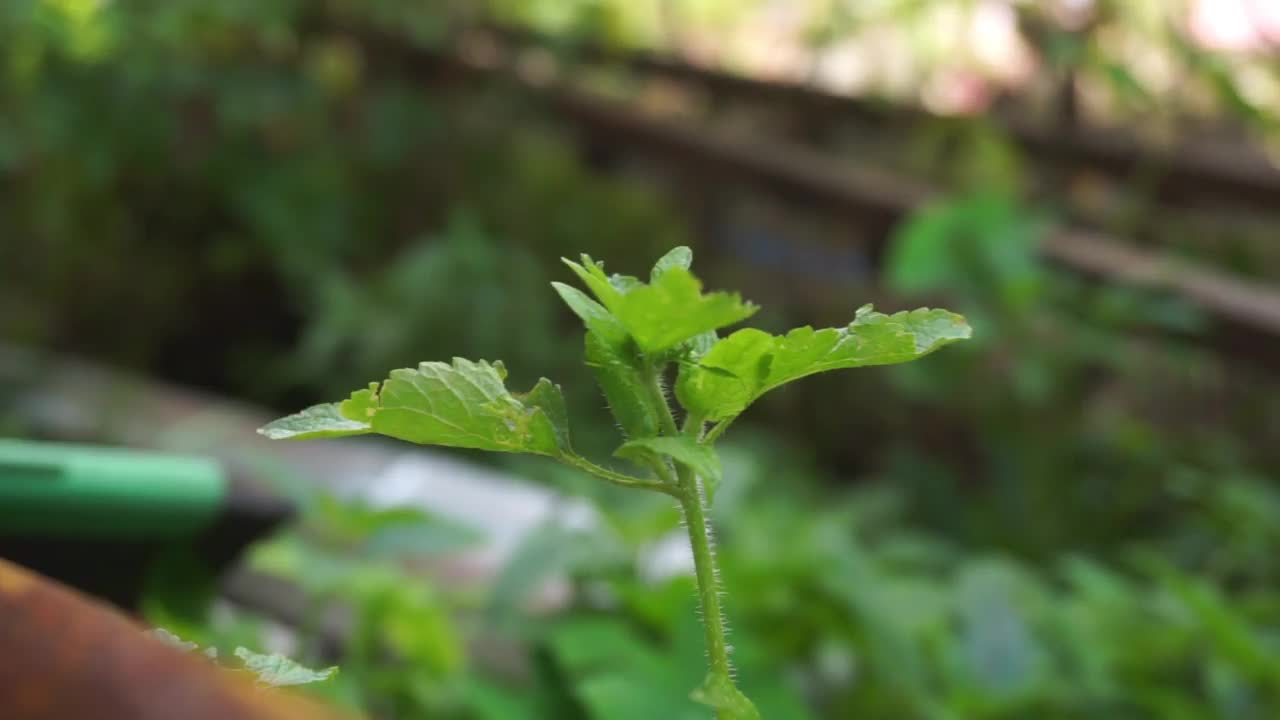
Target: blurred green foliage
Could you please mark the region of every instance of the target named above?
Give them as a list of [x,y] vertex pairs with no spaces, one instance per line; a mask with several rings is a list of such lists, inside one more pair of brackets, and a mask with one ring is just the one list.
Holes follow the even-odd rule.
[[455,354],[492,357],[501,349],[520,373],[551,374],[566,355],[554,341],[557,312],[527,290],[545,286],[547,263],[581,247],[615,247],[618,257],[648,256],[687,239],[663,201],[629,181],[600,177],[517,95],[467,87],[465,103],[396,65],[372,69],[363,47],[338,27],[379,25],[415,29],[425,43],[444,25],[446,7],[405,3],[195,2],[57,3],[25,0],[0,7],[0,171],[6,186],[0,204],[6,258],[0,269],[0,333],[10,339],[73,350],[271,402],[284,395],[324,394],[332,377],[377,376],[410,358]]
[[[921,368],[901,368],[892,379],[905,398],[945,398],[933,420],[964,427],[963,447],[922,454],[909,433],[889,455],[886,472],[914,486],[920,507],[933,525],[982,543],[994,543],[1034,557],[1053,558],[1067,548],[1107,553],[1123,543],[1146,539],[1186,520],[1175,477],[1216,476],[1226,482],[1266,458],[1265,444],[1250,450],[1248,405],[1265,408],[1274,404],[1275,388],[1263,383],[1236,409],[1236,421],[1224,416],[1212,424],[1197,421],[1197,394],[1214,385],[1216,359],[1151,337],[1152,333],[1171,332],[1195,336],[1206,328],[1203,316],[1183,301],[1137,290],[1089,284],[1047,268],[1036,249],[1048,224],[1011,196],[980,192],[924,208],[897,231],[886,267],[886,284],[900,292],[946,294],[980,329],[970,346]],[[958,381],[973,389],[947,393]]]
[[[1280,537],[1280,493],[1262,481],[1207,488],[1209,505],[1250,504],[1251,527],[1218,537],[1213,554],[1259,560],[1247,569],[1208,565],[1192,575],[1151,546],[1122,554],[1111,564],[1070,552],[1051,562],[1029,564],[1001,553],[979,552],[904,524],[905,497],[893,487],[866,488],[834,497],[802,454],[759,435],[726,448],[726,483],[715,510],[724,583],[735,589],[728,608],[743,684],[766,717],[923,719],[1104,718],[1271,718],[1280,707],[1280,599],[1273,582],[1277,561],[1255,553]],[[600,523],[571,530],[557,519],[532,534],[493,585],[431,582],[419,570],[466,542],[467,534],[432,516],[318,500],[299,529],[258,549],[253,566],[300,584],[321,609],[339,604],[353,609],[353,639],[342,655],[314,659],[339,662],[343,672],[319,691],[390,717],[614,719],[620,717],[705,717],[687,697],[687,675],[703,663],[692,578],[656,569],[650,552],[680,527],[674,509],[662,502],[622,502],[609,487],[595,497]],[[566,603],[531,611],[529,601],[547,581],[569,582]],[[379,553],[386,535],[407,532],[428,540]],[[1222,581],[1249,586],[1248,592],[1228,592]],[[1196,527],[1182,541],[1203,539]]]
[[[1014,198],[1026,166],[982,123],[962,123],[902,151],[903,162],[930,165],[949,146],[960,157],[945,179],[961,189],[986,188],[924,210],[898,231],[885,280],[900,293],[949,294],[977,328],[970,346],[894,372],[822,383],[756,413],[804,433],[804,449],[754,437],[727,463],[716,509],[725,582],[736,590],[729,610],[746,686],[769,718],[1273,718],[1280,714],[1280,495],[1266,461],[1275,459],[1275,388],[1190,348],[1150,342],[1152,328],[1202,331],[1203,319],[1169,299],[1083,284],[1045,269],[1033,249],[1045,219]],[[576,363],[581,339],[545,291],[554,258],[586,249],[629,269],[690,238],[672,203],[647,185],[591,170],[564,136],[519,94],[478,83],[460,91],[381,62],[342,28],[372,23],[432,44],[457,4],[381,1],[7,0],[0,16],[0,336],[66,350],[290,407],[419,360],[457,355],[507,359],[519,387]],[[490,588],[427,582],[420,573],[473,540],[441,519],[315,500],[298,532],[259,550],[257,567],[300,583],[316,608],[352,607],[353,642],[335,659],[311,635],[300,657],[343,669],[321,692],[390,718],[601,718],[601,706],[689,712],[680,677],[702,661],[691,638],[689,580],[655,578],[642,553],[679,526],[675,510],[557,476],[548,481],[593,499],[603,520],[596,530],[539,532]],[[154,621],[204,645],[264,647],[256,620],[205,623],[212,583],[183,575],[180,560],[145,608]],[[664,32],[661,18],[638,3],[502,4],[637,45]],[[1224,375],[1248,379],[1247,396],[1199,423],[1198,392]],[[531,615],[523,599],[550,574],[566,574],[573,590],[567,610]],[[809,460],[834,457],[881,482],[838,497]],[[1121,68],[1088,67],[1140,109],[1145,103]],[[596,391],[579,383],[568,400],[599,411]],[[688,13],[715,18],[723,4],[707,1]]]

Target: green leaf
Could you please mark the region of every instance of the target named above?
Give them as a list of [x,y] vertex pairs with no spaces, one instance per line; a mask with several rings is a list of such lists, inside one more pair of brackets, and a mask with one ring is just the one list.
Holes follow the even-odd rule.
[[703,295],[700,281],[684,268],[672,267],[662,274],[654,284],[637,287],[623,296],[619,307],[614,311],[640,347],[647,352],[661,351],[706,332],[739,322],[751,316],[758,308],[748,303],[744,303],[736,293],[712,293]]
[[780,339],[754,327],[738,331],[719,341],[695,364],[681,367],[676,384],[676,395],[682,405],[691,412],[699,413],[712,421],[735,416],[741,412],[763,392],[760,388],[768,374],[773,352]]
[[378,401],[378,396],[380,384],[372,381],[365,389],[354,391],[347,400],[340,402],[339,411],[343,417],[355,422],[368,423],[376,412]]
[[340,411],[341,403],[326,403],[309,407],[299,412],[276,420],[259,429],[259,433],[271,439],[307,439],[341,437],[367,434],[373,432],[371,426],[367,423],[345,417]]
[[622,445],[615,453],[618,457],[629,459],[641,459],[647,456],[656,455],[668,457],[688,467],[705,480],[708,488],[708,495],[712,495],[721,482],[722,472],[720,461],[718,456],[712,447],[699,443],[695,438],[684,436],[675,437],[653,437],[633,440]]
[[829,370],[901,363],[916,359],[953,342],[971,337],[971,330],[962,316],[943,310],[920,309],[885,315],[865,306],[858,311],[853,322],[845,328],[828,328],[816,331],[809,327],[798,328],[783,336],[773,336],[755,329],[740,330],[721,340],[695,364],[683,367],[676,385],[677,396],[685,407],[714,421],[734,417],[767,391],[805,376]]
[[375,432],[411,442],[506,452],[526,452],[556,456],[567,449],[562,400],[558,388],[544,380],[524,398],[529,404],[509,392],[504,386],[505,370],[500,363],[474,362],[455,357],[452,365],[436,362],[424,362],[416,369],[393,370],[382,386],[372,424]]
[[751,316],[758,308],[754,305],[743,301],[737,293],[715,292],[703,295],[701,282],[686,268],[680,265],[678,256],[669,260],[660,272],[656,272],[652,283],[646,284],[628,276],[605,276],[602,266],[584,255],[580,264],[564,260],[592,291],[607,310],[620,322],[642,351],[649,353],[664,351],[708,331],[739,322]]
[[532,390],[522,395],[514,396],[525,406],[538,409],[549,422],[554,433],[557,447],[561,450],[567,450],[571,447],[568,412],[560,387],[545,378],[541,378]]
[[260,654],[238,646],[233,653],[241,660],[245,669],[256,674],[260,683],[274,687],[293,686],[322,682],[334,676],[338,672],[338,667],[331,667],[320,670],[312,670],[280,654]]
[[665,355],[662,360],[673,361],[679,365],[686,365],[695,363],[712,348],[720,338],[715,329],[699,334],[679,344]]
[[[581,264],[562,258],[563,262],[573,270],[576,274],[606,308],[612,311],[621,301],[622,293],[604,272],[603,265],[593,260],[584,253],[581,257]],[[629,278],[627,282],[618,283],[627,286],[634,286],[640,282],[634,278]]]
[[658,434],[660,419],[656,408],[646,401],[647,390],[638,371],[624,354],[594,332],[587,332],[585,340],[585,362],[592,370],[605,396],[610,409],[626,436],[630,438],[652,437]]
[[615,348],[620,348],[626,343],[628,336],[625,327],[601,305],[576,288],[554,281],[551,285],[575,314],[582,319],[588,330],[594,333]]
[[562,396],[558,387],[543,378],[527,395],[512,395],[504,385],[506,372],[501,363],[474,362],[456,357],[451,365],[439,362],[424,362],[416,369],[394,369],[383,383],[355,393],[344,403],[317,406],[267,425],[259,431],[267,437],[300,439],[372,432],[415,443],[507,452],[521,452],[558,456],[569,450],[569,430]]
[[692,250],[685,246],[676,246],[656,262],[651,272],[651,282],[657,282],[659,277],[672,267],[678,267],[686,270],[690,269],[692,262]]

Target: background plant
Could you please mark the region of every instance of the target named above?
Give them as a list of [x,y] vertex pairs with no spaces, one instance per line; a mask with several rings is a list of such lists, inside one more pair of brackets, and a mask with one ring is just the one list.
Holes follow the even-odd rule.
[[[1253,575],[1275,564],[1252,554],[1279,518],[1274,489],[1258,484],[1247,501],[1257,522],[1237,527],[1232,540],[1209,545],[1217,558],[1259,558],[1232,582],[1256,588],[1245,593],[1223,591],[1210,574],[1192,574],[1147,551],[1106,563],[1081,554],[1034,565],[996,551],[977,551],[913,525],[902,489],[883,485],[834,494],[801,447],[747,429],[720,444],[725,478],[711,511],[719,530],[717,552],[724,584],[733,591],[728,610],[742,687],[766,717],[975,718],[1009,720],[1033,713],[1051,719],[1080,716],[1158,718],[1268,717],[1280,701],[1280,679],[1273,662],[1279,642],[1276,592]],[[408,510],[378,510],[328,499],[312,504],[304,524],[257,550],[253,568],[301,584],[320,610],[341,604],[355,609],[355,640],[337,656],[325,654],[323,642],[305,642],[294,655],[321,664],[338,661],[343,671],[317,691],[356,706],[414,716],[492,720],[554,716],[579,720],[609,720],[625,709],[667,708],[675,717],[702,717],[687,697],[689,677],[704,665],[692,577],[654,571],[645,553],[680,527],[678,513],[662,496],[581,484],[604,521],[592,529],[570,529],[553,524],[537,532],[493,584],[435,583],[419,572],[425,558],[445,558],[470,538],[444,520]],[[571,579],[569,605],[550,611],[529,611],[524,601],[530,591],[555,574]],[[488,662],[488,647],[520,659],[516,667]],[[229,642],[261,646],[262,640],[236,631]],[[1224,497],[1217,517],[1243,517]],[[205,628],[206,644],[237,626]],[[387,592],[429,600],[385,602]],[[1226,537],[1206,527],[1194,537]]]

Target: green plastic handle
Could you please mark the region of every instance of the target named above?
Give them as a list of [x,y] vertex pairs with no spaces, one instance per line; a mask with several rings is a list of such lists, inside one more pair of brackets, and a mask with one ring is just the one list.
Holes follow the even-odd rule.
[[71,537],[97,536],[146,538],[192,536],[207,527],[216,516],[227,494],[227,482],[221,467],[211,459],[73,444],[34,442],[0,439],[0,535]]

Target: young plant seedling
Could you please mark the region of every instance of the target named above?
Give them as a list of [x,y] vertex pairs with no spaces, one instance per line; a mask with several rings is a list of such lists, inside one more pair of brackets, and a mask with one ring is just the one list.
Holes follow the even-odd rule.
[[[259,431],[272,439],[299,439],[381,434],[414,443],[544,455],[617,485],[668,494],[679,504],[686,522],[693,555],[709,662],[708,675],[691,697],[714,708],[719,720],[752,720],[760,714],[734,684],[707,509],[721,478],[721,463],[713,446],[735,419],[764,393],[794,380],[828,370],[908,362],[971,335],[965,318],[945,310],[923,309],[886,315],[864,306],[848,326],[815,330],[806,326],[778,336],[747,327],[720,338],[716,331],[749,318],[758,308],[735,293],[703,293],[701,283],[690,271],[692,251],[679,246],[657,261],[647,283],[630,276],[606,275],[602,265],[583,254],[580,262],[564,261],[596,298],[567,285],[553,282],[555,290],[586,326],[585,361],[592,371],[625,438],[615,453],[648,473],[638,476],[607,469],[577,454],[572,448],[565,404],[559,386],[543,378],[526,394],[511,393],[505,386],[503,364],[455,358],[452,363],[424,362],[415,369],[394,369],[386,380],[356,391],[341,402],[317,405],[269,424]],[[675,365],[674,408],[664,386],[671,365]]]

